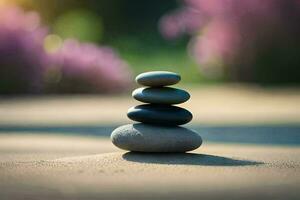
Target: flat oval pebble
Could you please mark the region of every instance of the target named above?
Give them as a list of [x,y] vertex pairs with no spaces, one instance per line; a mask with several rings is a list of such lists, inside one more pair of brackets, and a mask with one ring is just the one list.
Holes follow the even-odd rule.
[[146,72],[138,75],[135,80],[138,83],[145,86],[157,87],[164,86],[173,85],[179,82],[181,79],[180,75],[177,74],[172,72],[164,71],[152,71],[150,72]]
[[135,121],[152,124],[167,125],[180,125],[185,124],[191,121],[193,116],[192,115],[189,111],[183,108],[178,107],[169,105],[146,104],[145,104],[141,105],[140,105],[130,108],[127,113],[128,118],[129,118]]
[[137,100],[146,103],[166,104],[178,104],[186,102],[190,97],[189,93],[183,90],[174,88],[166,87],[160,87],[158,88],[139,88],[135,90],[132,92],[132,96]]
[[111,137],[112,143],[116,146],[122,149],[131,151],[144,152],[184,152],[191,151],[198,148],[202,144],[202,140],[200,136],[195,132],[189,129],[182,127],[174,126],[176,127],[161,126],[157,126],[146,124],[139,123],[135,124],[130,124],[119,127],[112,132]]

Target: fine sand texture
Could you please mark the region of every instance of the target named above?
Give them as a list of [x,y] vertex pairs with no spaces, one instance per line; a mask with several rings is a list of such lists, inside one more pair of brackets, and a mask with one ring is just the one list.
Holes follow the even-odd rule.
[[43,199],[47,200],[66,199],[199,199],[264,199],[300,199],[300,89],[285,89],[259,88],[255,86],[245,86],[223,85],[225,86],[186,87],[177,86],[190,92],[192,99],[181,105],[193,113],[194,117],[191,123],[187,125],[197,130],[203,138],[203,145],[195,151],[184,154],[141,154],[122,151],[113,146],[108,136],[115,127],[132,122],[126,118],[127,108],[140,104],[130,96],[130,92],[121,96],[82,95],[50,96],[0,97],[0,200],[23,199],[33,200]]
[[273,199],[300,199],[300,146],[259,145],[253,144],[229,144],[204,142],[203,146],[195,151],[183,154],[145,154],[125,152],[115,148],[107,137],[62,135],[58,134],[2,133],[0,137],[0,199],[92,199]]

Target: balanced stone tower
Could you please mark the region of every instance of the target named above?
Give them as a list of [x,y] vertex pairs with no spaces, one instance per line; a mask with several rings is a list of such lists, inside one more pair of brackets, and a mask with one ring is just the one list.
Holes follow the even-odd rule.
[[112,143],[119,148],[126,150],[140,152],[184,152],[196,149],[202,144],[202,139],[197,133],[189,129],[179,126],[187,123],[192,120],[192,114],[186,109],[175,106],[173,105],[186,102],[190,97],[189,93],[183,90],[169,87],[165,87],[178,83],[181,79],[180,75],[172,72],[162,71],[154,71],[140,74],[136,78],[137,83],[146,87],[139,88],[133,91],[132,95],[136,100],[147,103],[130,108],[127,113],[128,118],[141,123],[130,124],[119,127],[112,132],[111,137]]

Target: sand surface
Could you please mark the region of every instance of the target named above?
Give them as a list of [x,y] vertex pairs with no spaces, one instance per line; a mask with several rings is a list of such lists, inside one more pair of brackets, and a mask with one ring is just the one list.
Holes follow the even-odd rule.
[[97,137],[52,135],[46,134],[25,134],[13,133],[7,134],[1,133],[0,138],[0,199],[80,199],[84,198],[91,199],[185,199],[189,198],[200,199],[300,199],[300,146],[259,145],[211,143],[207,142],[197,150],[186,154],[144,154],[130,153],[119,150],[112,145],[109,138]]
[[0,97],[0,200],[23,199],[71,199],[212,199],[300,199],[300,89],[268,89],[264,88],[224,85],[226,86],[214,86],[182,88],[191,92],[191,100],[182,105],[193,113],[194,119],[188,126],[195,128],[202,136],[205,144],[190,154],[139,154],[122,151],[112,145],[108,136],[115,126],[129,123],[125,113],[129,107],[139,104],[128,95],[118,96],[73,96],[56,96]]

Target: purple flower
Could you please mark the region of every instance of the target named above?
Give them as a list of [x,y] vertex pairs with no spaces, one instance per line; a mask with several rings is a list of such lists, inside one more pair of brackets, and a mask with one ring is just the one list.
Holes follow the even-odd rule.
[[[34,12],[25,12],[16,7],[2,7],[0,10],[0,93],[14,93],[35,93],[44,92],[44,90],[48,90],[52,92],[95,92],[99,93],[120,91],[128,88],[131,73],[126,63],[111,48],[105,47],[101,47],[91,44],[81,44],[73,40],[66,40],[60,49],[53,53],[52,47],[56,45],[51,40],[47,42],[47,38],[51,39],[51,35],[46,36],[48,33],[46,28],[40,25],[40,19],[38,14]],[[59,38],[58,36],[53,38]]]
[[[168,39],[173,39],[187,33],[192,36],[189,46],[191,53],[199,64],[201,69],[204,74],[214,76],[222,75],[228,71],[237,78],[241,77],[246,80],[255,80],[255,66],[263,68],[270,63],[274,64],[273,69],[284,70],[294,70],[294,66],[289,65],[289,61],[294,65],[299,63],[294,56],[300,50],[299,41],[300,25],[299,27],[300,13],[300,0],[244,0],[240,1],[232,0],[185,0],[182,7],[162,17],[159,27],[164,37]],[[286,52],[292,54],[285,57]],[[265,62],[269,59],[269,63]]]
[[78,92],[82,93],[91,92],[99,93],[120,91],[128,88],[131,74],[127,64],[122,60],[115,51],[108,47],[99,47],[93,44],[84,43],[80,43],[75,40],[66,40],[63,45],[53,56],[53,65],[48,74],[48,89],[53,92]]
[[201,26],[203,22],[201,15],[202,15],[199,11],[190,7],[184,7],[184,8],[176,10],[171,14],[163,16],[161,20],[160,19],[159,27],[161,31],[163,36],[167,39],[174,39],[180,36],[185,33],[192,34],[197,32]]
[[47,57],[43,49],[43,39],[47,32],[47,31],[44,27],[40,26],[40,20],[38,14],[34,12],[25,13],[16,7],[1,7],[0,10],[0,93],[33,93],[40,92],[42,88],[42,76],[44,72],[47,61]]

